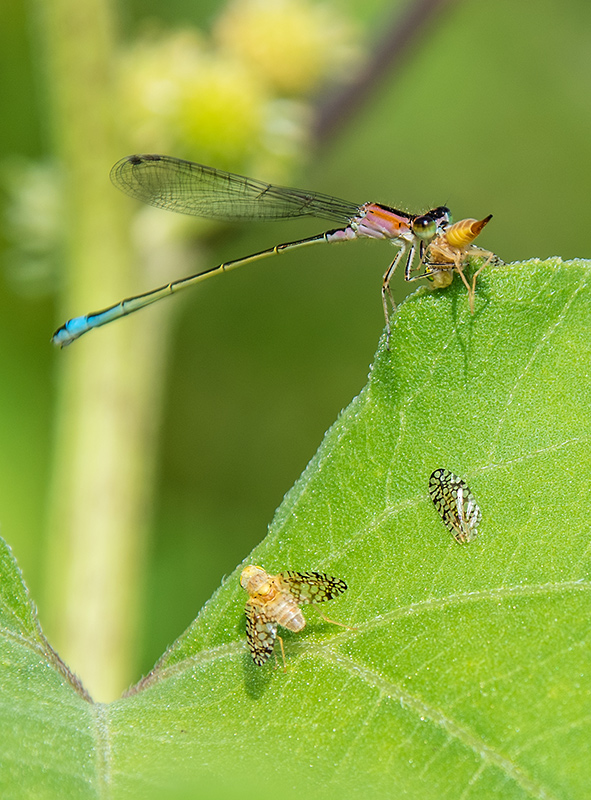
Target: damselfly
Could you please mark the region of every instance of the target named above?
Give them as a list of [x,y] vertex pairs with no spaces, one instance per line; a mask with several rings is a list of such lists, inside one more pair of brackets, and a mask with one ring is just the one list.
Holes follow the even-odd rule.
[[53,344],[64,347],[90,330],[120,318],[207,278],[251,262],[295,248],[322,242],[341,242],[359,238],[388,239],[401,249],[384,274],[382,284],[382,299],[388,338],[390,334],[388,300],[395,311],[395,306],[390,290],[390,280],[399,263],[405,259],[405,277],[409,281],[417,250],[421,256],[426,244],[444,231],[451,221],[449,208],[439,207],[420,215],[414,215],[376,203],[357,204],[322,194],[273,185],[173,157],[149,154],[128,156],[117,163],[110,172],[113,183],[125,193],[150,205],[181,213],[207,218],[229,220],[273,220],[309,216],[323,218],[339,223],[340,227],[303,239],[278,245],[251,255],[223,263],[199,273],[175,281],[146,293],[125,299],[106,309],[71,319],[56,331],[52,338]]

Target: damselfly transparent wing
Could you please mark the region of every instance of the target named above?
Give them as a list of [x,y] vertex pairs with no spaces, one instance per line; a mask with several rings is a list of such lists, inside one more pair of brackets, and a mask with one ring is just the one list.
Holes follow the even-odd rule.
[[255,664],[260,666],[266,662],[273,652],[275,641],[277,634],[277,623],[267,616],[263,610],[259,607],[254,607],[249,601],[245,607],[246,621],[246,633],[248,646]]
[[305,572],[287,571],[279,574],[284,590],[290,593],[299,605],[310,603],[320,603],[330,600],[347,590],[347,585],[344,580],[321,573],[311,571]]
[[125,193],[145,203],[176,212],[205,218],[231,220],[266,220],[310,216],[346,223],[359,213],[360,205],[324,194],[270,184],[250,178],[177,158],[153,154],[126,156],[111,169],[111,182]]
[[478,535],[478,526],[481,520],[481,511],[471,491],[465,481],[447,469],[439,468],[431,474],[429,482],[429,493],[433,502],[445,525],[459,543],[466,543],[472,541]]

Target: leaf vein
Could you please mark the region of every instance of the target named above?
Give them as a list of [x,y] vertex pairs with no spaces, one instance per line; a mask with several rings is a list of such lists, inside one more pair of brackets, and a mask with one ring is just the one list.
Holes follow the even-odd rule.
[[540,338],[537,344],[533,349],[522,371],[515,379],[512,387],[508,394],[504,409],[499,416],[497,427],[491,439],[491,444],[489,452],[489,459],[493,461],[493,455],[498,445],[499,440],[507,415],[512,404],[518,387],[533,365],[542,349],[560,327],[566,318],[566,316],[578,294],[587,286],[586,281],[581,281],[569,297],[560,313]]
[[440,709],[429,704],[417,696],[411,694],[398,685],[386,679],[381,675],[363,665],[359,664],[353,659],[331,650],[325,650],[323,654],[326,660],[355,674],[367,684],[373,686],[386,696],[399,701],[402,706],[411,709],[422,719],[427,719],[442,729],[452,738],[462,743],[479,757],[483,763],[496,766],[511,780],[539,800],[558,800],[558,798],[516,764],[511,759],[483,741],[474,731],[462,725],[447,715]]

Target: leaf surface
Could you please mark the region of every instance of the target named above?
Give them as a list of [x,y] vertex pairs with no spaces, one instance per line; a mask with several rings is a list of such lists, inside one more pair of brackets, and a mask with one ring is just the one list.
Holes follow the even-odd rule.
[[[366,387],[337,420],[304,473],[285,498],[262,544],[246,560],[273,572],[319,570],[345,579],[350,589],[321,610],[356,631],[324,623],[312,607],[303,608],[309,624],[300,634],[283,632],[288,671],[252,664],[244,638],[244,594],[238,580],[241,567],[227,578],[190,627],[128,696],[107,706],[89,702],[42,637],[18,570],[7,550],[1,553],[0,626],[2,709],[0,716],[0,788],[3,797],[45,796],[109,797],[140,796],[152,786],[181,776],[190,782],[238,776],[244,792],[276,786],[286,794],[350,797],[484,800],[490,797],[559,799],[585,796],[591,781],[590,566],[591,414],[591,264],[553,260],[490,268],[480,276],[474,317],[460,282],[437,294],[422,288],[405,302],[394,319],[390,352],[381,344]],[[478,539],[468,544],[454,542],[427,494],[429,475],[441,466],[465,479],[483,511]]]

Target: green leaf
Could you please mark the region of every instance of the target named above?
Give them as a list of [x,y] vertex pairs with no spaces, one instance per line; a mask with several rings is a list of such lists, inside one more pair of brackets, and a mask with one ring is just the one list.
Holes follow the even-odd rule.
[[95,716],[90,699],[76,677],[72,675],[44,638],[36,619],[35,609],[30,600],[19,569],[7,544],[0,537],[0,797],[5,798],[35,797],[40,799],[57,797],[86,796],[84,789],[99,779],[93,759],[89,757],[95,742]]
[[[381,343],[368,383],[327,434],[316,456],[281,505],[265,540],[245,562],[262,564],[270,573],[287,569],[324,571],[346,580],[350,589],[323,609],[332,618],[357,628],[351,631],[324,623],[312,607],[304,609],[309,624],[300,634],[284,633],[287,671],[253,665],[245,645],[244,600],[237,568],[153,670],[126,697],[108,706],[91,704],[43,640],[14,562],[6,551],[1,556],[0,789],[1,797],[103,797],[144,796],[149,788],[179,778],[217,798],[216,779],[240,780],[240,797],[263,793],[374,798],[569,798],[586,796],[591,780],[590,560],[591,422],[591,263],[553,260],[489,268],[479,279],[474,317],[460,281],[444,292],[418,290],[394,316],[390,352]],[[459,545],[444,526],[427,493],[429,475],[441,466],[467,480],[483,512],[476,541]]]

